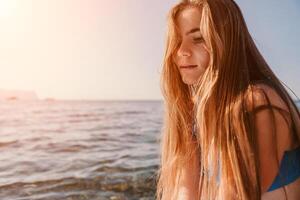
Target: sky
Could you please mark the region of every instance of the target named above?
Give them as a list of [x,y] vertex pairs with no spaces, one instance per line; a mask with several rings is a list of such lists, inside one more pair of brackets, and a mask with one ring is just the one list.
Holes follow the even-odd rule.
[[[95,0],[0,0],[0,65],[1,69],[0,78],[0,88],[14,90],[34,90],[40,98],[73,99],[109,99],[158,100],[162,99],[159,83],[165,42],[166,24],[166,18],[169,9],[179,1],[175,0],[117,0],[113,1]],[[300,33],[300,4],[298,0],[279,1],[269,0],[254,0],[250,1],[242,0],[236,0],[241,8],[250,31],[258,47],[277,76],[286,84],[300,97],[300,70],[299,63],[300,41],[299,37]]]

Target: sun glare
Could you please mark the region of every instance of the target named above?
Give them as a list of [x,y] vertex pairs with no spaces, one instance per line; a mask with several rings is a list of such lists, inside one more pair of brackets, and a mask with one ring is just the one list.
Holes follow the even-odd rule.
[[17,10],[18,0],[0,0],[0,18],[4,18],[12,16],[16,14]]

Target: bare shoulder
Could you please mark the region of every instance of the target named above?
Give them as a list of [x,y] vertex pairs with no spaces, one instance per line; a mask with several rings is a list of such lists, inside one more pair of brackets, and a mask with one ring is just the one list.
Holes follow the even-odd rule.
[[251,85],[247,91],[246,97],[246,101],[248,110],[252,111],[255,109],[260,108],[262,109],[259,110],[263,110],[262,108],[269,108],[265,106],[268,105],[272,105],[274,109],[275,108],[282,109],[282,110],[287,112],[288,114],[288,107],[286,103],[275,89],[269,85],[265,83],[258,83]]
[[253,111],[255,118],[255,124],[257,132],[258,142],[262,145],[269,143],[270,147],[275,145],[270,142],[271,141],[276,142],[279,153],[278,157],[280,158],[281,154],[283,151],[291,149],[293,145],[292,136],[292,117],[289,108],[287,104],[277,91],[272,87],[267,84],[262,83],[258,83],[253,85],[253,89],[250,95],[252,97],[248,99],[248,103],[251,104],[250,110]]

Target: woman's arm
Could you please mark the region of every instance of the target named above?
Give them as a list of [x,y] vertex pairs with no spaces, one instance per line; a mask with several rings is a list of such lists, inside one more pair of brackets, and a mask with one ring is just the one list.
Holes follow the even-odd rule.
[[[290,121],[288,109],[281,97],[277,94],[275,90],[264,84],[258,84],[259,92],[254,92],[254,104],[256,109],[267,104],[267,99],[269,99],[271,104],[275,106],[280,109],[273,109],[274,117],[273,117],[271,109],[267,108],[262,109],[258,109],[254,112],[255,114],[255,123],[259,157],[260,167],[259,171],[260,177],[261,190],[262,194],[266,193],[268,189],[273,182],[279,171],[279,166],[285,150],[291,149],[292,143],[290,129]],[[279,196],[277,194],[277,199],[280,200]],[[283,110],[280,112],[279,110]]]

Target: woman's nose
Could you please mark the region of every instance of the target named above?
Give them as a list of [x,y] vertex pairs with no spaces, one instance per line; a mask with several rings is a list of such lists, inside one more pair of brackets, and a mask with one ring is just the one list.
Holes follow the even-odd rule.
[[189,49],[188,47],[187,49],[187,45],[185,45],[181,44],[177,52],[177,55],[178,57],[189,56],[191,55],[191,53]]

